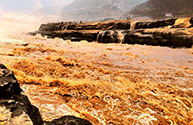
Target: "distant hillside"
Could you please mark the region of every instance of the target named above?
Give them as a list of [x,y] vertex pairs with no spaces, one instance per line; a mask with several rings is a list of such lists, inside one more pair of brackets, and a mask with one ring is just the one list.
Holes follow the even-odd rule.
[[123,13],[121,9],[120,9],[115,5],[112,2],[112,0],[96,0],[98,1],[90,0],[75,0],[73,3],[68,6],[63,8],[62,15],[62,17],[67,18],[69,20],[75,20],[90,21],[94,21],[103,20],[107,18],[112,18],[114,19],[119,18],[122,13]]
[[52,7],[48,7],[40,9],[37,13],[41,13],[49,15],[60,15],[61,18],[60,19],[68,21],[81,21],[79,20],[86,21],[101,21],[111,19],[120,19],[124,13],[134,8],[134,6],[138,5],[148,0],[74,0],[72,3],[67,6],[62,6],[64,5]]
[[119,5],[118,5],[120,9],[121,7],[121,11],[122,10],[125,12],[127,12],[134,8],[135,6],[143,3],[147,1],[148,0],[117,0],[119,1]]
[[132,14],[136,16],[140,16],[144,17],[145,16],[155,19],[160,19],[170,17],[180,17],[193,16],[193,1],[191,0],[148,0],[147,2],[137,6],[132,11],[127,13],[127,15],[128,15]]

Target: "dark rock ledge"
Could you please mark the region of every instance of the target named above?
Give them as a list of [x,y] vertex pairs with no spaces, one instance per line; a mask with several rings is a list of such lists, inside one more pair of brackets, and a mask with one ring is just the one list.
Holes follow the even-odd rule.
[[28,98],[21,89],[15,77],[13,72],[7,69],[4,65],[0,64],[0,124],[13,125],[11,124],[18,125],[24,124],[31,125],[79,125],[92,125],[89,121],[71,116],[65,116],[61,118],[48,122],[42,120],[40,113],[38,108],[31,104]]
[[[162,20],[142,21],[119,20],[103,22],[87,23],[74,23],[66,22],[54,23],[42,24],[37,32],[31,34],[31,35],[35,35],[37,33],[41,34],[42,36],[46,36],[49,38],[57,38],[55,37],[61,38],[65,40],[77,41],[86,40],[90,42],[95,41],[102,43],[117,43],[136,44],[140,44],[155,45],[173,47],[186,47],[191,48],[193,44],[193,16],[188,18],[174,18]],[[152,31],[146,31],[150,29]]]

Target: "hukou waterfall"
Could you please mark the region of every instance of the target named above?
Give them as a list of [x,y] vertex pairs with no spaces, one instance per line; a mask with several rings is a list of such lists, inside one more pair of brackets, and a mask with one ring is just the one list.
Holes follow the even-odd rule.
[[[104,1],[100,0],[96,1],[88,0],[42,0],[28,1],[22,0],[17,3],[10,0],[0,2],[0,125],[111,125],[193,125],[193,10],[192,12],[193,3],[186,0],[177,2],[166,0],[108,0]],[[176,9],[173,4],[179,9]]]

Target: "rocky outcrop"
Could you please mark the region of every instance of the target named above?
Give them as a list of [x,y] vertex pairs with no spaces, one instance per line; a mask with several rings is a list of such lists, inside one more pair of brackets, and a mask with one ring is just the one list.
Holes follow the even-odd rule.
[[97,42],[102,43],[119,43],[119,38],[118,40],[119,36],[118,38],[118,32],[114,30],[106,30],[104,31],[100,31],[98,34],[97,38]]
[[188,28],[193,26],[193,22],[191,21],[193,18],[189,18],[191,17],[187,18],[179,18],[176,20],[174,25],[173,28]]
[[91,41],[96,41],[98,33],[102,30],[122,30],[122,29],[126,30],[130,29],[130,22],[128,21],[110,21],[110,22],[92,23],[80,23],[78,24],[74,22],[66,22],[54,23],[42,24],[40,27],[38,32],[36,33],[39,33],[44,36],[48,36],[48,38],[53,38],[57,37],[61,38],[65,40],[78,41],[84,40]]
[[29,99],[24,94],[20,88],[18,83],[12,71],[9,71],[4,65],[0,64],[0,100],[1,116],[3,117],[0,122],[2,122],[6,124],[10,123],[11,124],[18,124],[25,123],[25,120],[27,120],[27,122],[32,123],[35,125],[40,125],[44,122],[43,121],[40,114],[38,109],[30,103]]
[[87,125],[91,125],[91,123],[90,122],[83,119],[78,118],[71,116],[65,116],[56,120],[54,120],[50,122],[43,122],[39,110],[35,106],[31,104],[28,98],[21,89],[12,71],[8,70],[4,65],[0,64],[0,124],[12,124],[17,125],[26,124],[33,125],[43,125],[41,124],[50,125],[59,125],[68,124]]
[[130,21],[106,21],[108,22],[104,22],[88,23],[84,23],[68,22],[51,23],[46,24],[42,24],[39,29],[40,33],[46,31],[54,31],[71,30],[102,30],[123,29],[130,29]]
[[135,28],[133,29],[143,29],[154,28],[158,28],[168,26],[173,26],[175,23],[176,19],[167,19],[165,20],[151,21],[143,21],[139,22],[141,21],[135,23],[135,27],[134,25]]
[[162,46],[177,47],[191,47],[193,44],[192,40],[193,34],[193,33],[189,31],[193,25],[193,18],[175,18],[173,19],[158,20],[150,21],[135,21],[127,20],[109,21],[105,22],[85,23],[78,23],[66,22],[54,23],[42,24],[39,29],[38,33],[39,33],[44,36],[48,36],[48,38],[53,38],[57,37],[61,38],[65,40],[77,41],[86,40],[90,42],[91,41],[96,41],[100,43],[118,43],[137,44],[158,45]]
[[156,45],[162,46],[175,47],[192,47],[193,43],[193,34],[191,35],[185,33],[183,29],[173,30],[164,30],[164,31],[157,29],[159,30],[145,30],[141,29],[143,30],[139,30],[125,31],[123,32],[125,35],[123,42],[123,43],[132,44],[139,44]]
[[65,40],[77,41],[86,40],[90,42],[91,41],[95,41],[98,33],[98,31],[81,31],[69,30],[65,31],[67,30],[63,31],[42,31],[41,34],[43,36],[47,36],[49,38],[57,38],[55,37],[61,38]]
[[[162,20],[158,20],[140,21],[136,21],[132,22],[131,20],[127,20],[109,21],[104,22],[86,23],[67,22],[52,23],[44,24],[43,24],[40,26],[39,31],[40,35],[43,32],[48,32],[48,31],[52,32],[57,31],[62,31],[75,30],[82,31],[89,30],[87,31],[96,30],[119,30],[138,29],[143,29],[158,28],[167,27],[169,26],[175,28],[188,28],[193,26],[193,16],[191,19],[191,17],[189,18],[174,18]],[[174,26],[180,23],[190,23],[190,26],[187,27],[187,26],[176,27]]]

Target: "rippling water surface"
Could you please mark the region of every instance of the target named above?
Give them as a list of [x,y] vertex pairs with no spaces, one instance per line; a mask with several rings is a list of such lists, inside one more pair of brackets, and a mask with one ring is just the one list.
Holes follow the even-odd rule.
[[28,95],[33,104],[40,108],[41,113],[46,121],[66,115],[73,115],[88,119],[94,124],[129,124],[133,123],[150,124],[189,124],[193,119],[193,71],[193,48],[187,49],[183,48],[179,49],[173,49],[166,47],[139,45],[111,44],[87,43],[86,41],[76,42],[64,41],[60,39],[49,39],[38,36],[22,36],[1,38],[0,51],[0,63],[6,64],[10,69],[14,71],[17,78],[26,94]]

